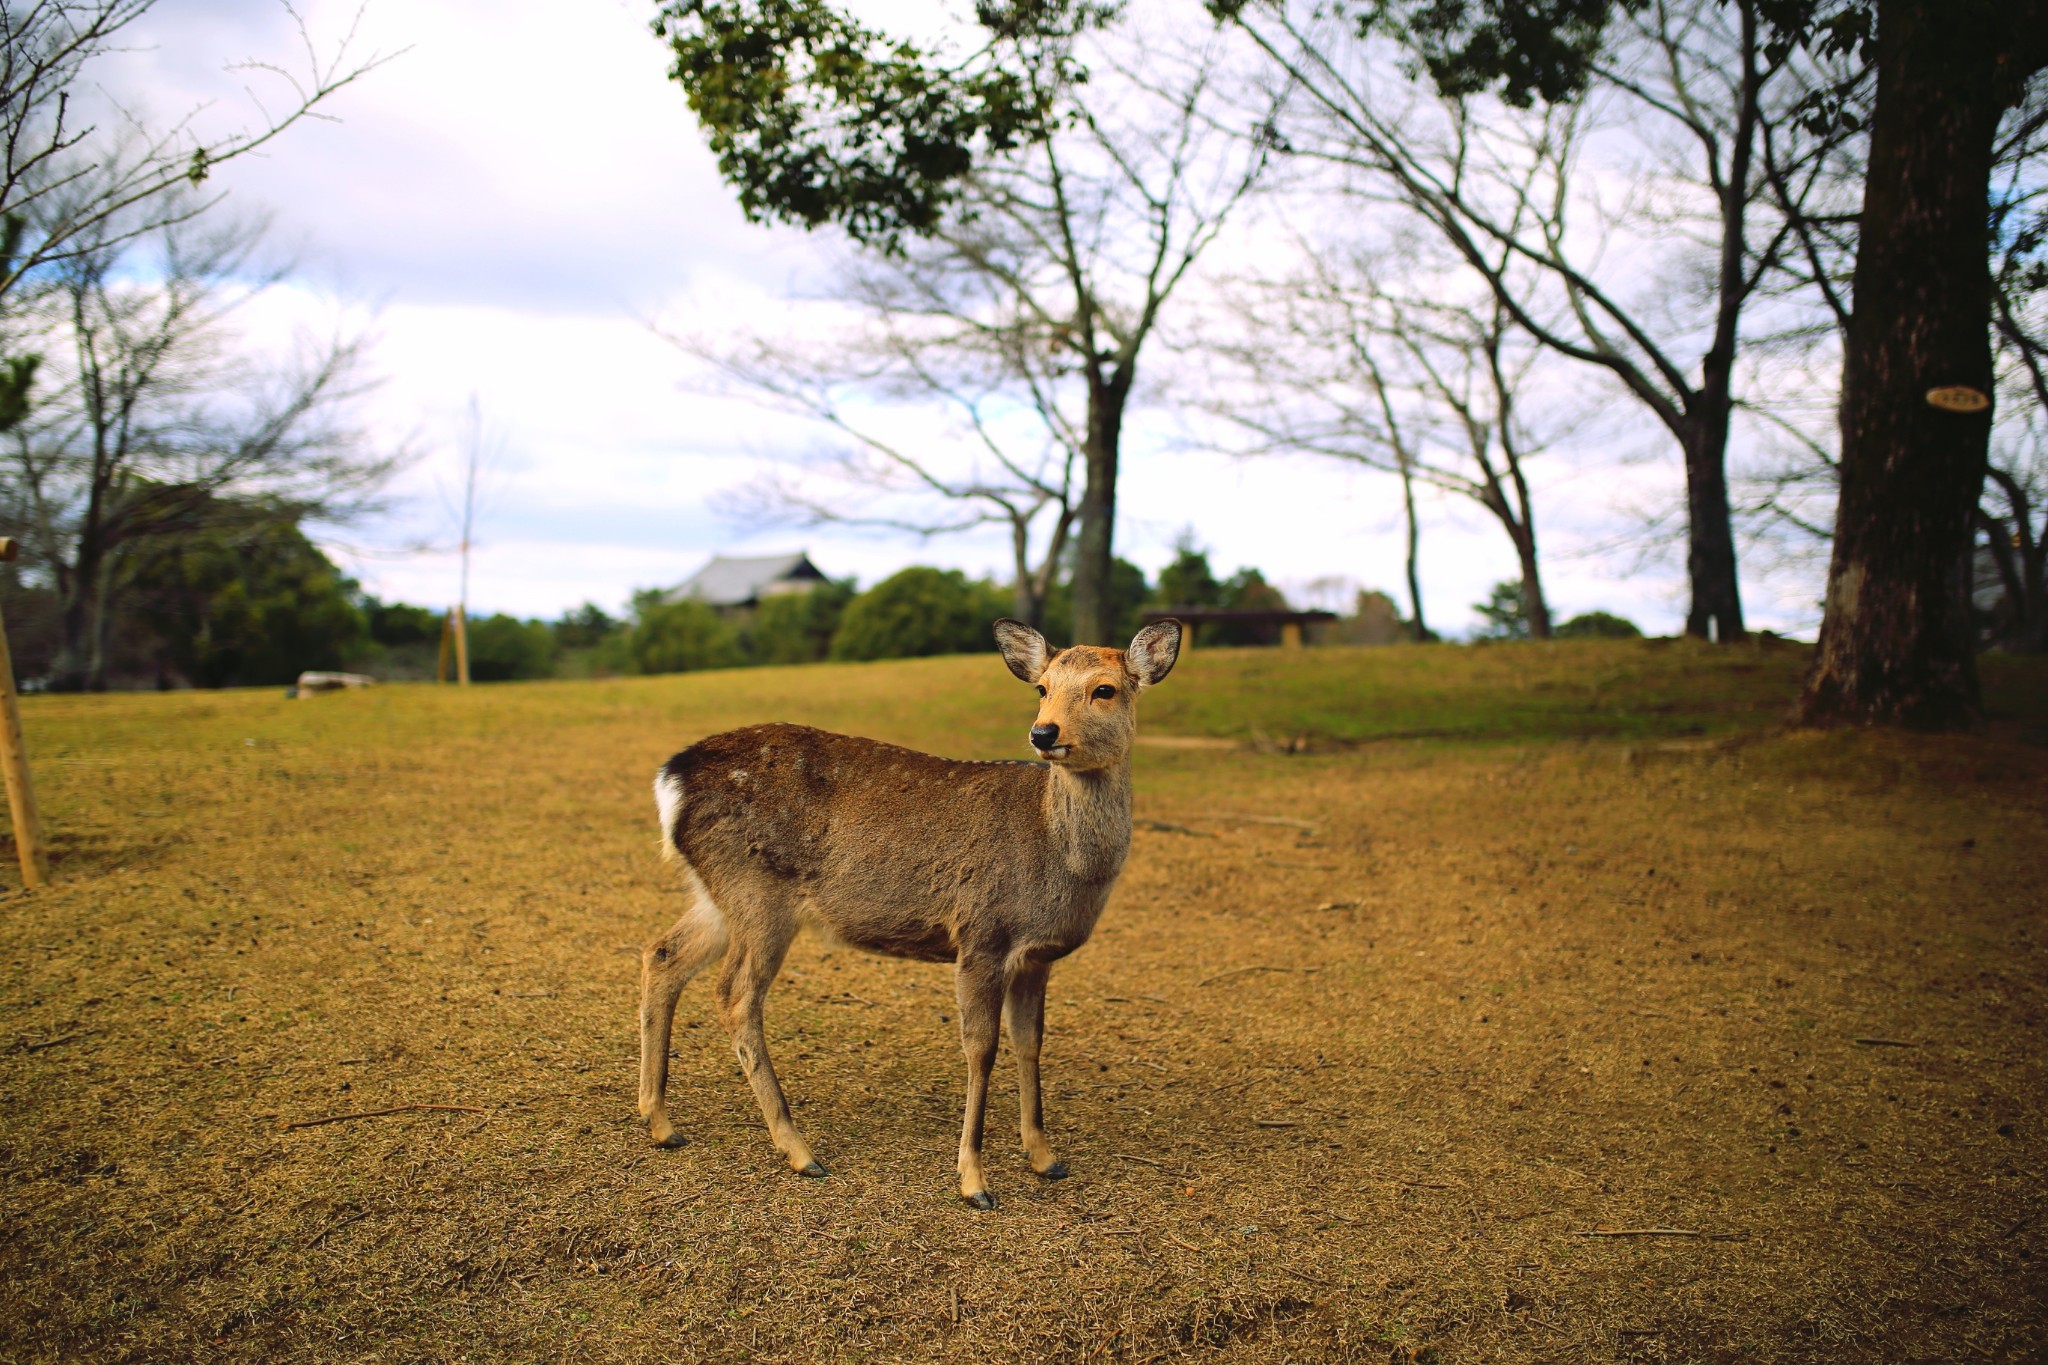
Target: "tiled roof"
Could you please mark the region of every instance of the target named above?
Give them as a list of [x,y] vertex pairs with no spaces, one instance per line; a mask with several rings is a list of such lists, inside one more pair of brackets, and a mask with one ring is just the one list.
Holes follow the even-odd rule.
[[755,557],[716,556],[702,569],[667,594],[664,600],[671,602],[694,599],[716,606],[737,606],[754,602],[764,595],[823,580],[825,576],[809,560],[805,551],[790,554]]

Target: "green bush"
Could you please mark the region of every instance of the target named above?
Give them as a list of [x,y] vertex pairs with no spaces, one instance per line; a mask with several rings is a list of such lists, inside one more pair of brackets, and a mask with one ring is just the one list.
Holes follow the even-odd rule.
[[1485,623],[1473,638],[1491,640],[1498,639],[1513,640],[1530,638],[1531,632],[1520,579],[1498,581],[1492,588],[1487,602],[1473,604],[1472,609]]
[[404,603],[385,603],[374,597],[366,597],[363,602],[363,610],[367,619],[369,638],[377,644],[389,647],[425,644],[438,646],[443,629],[444,613]]
[[133,598],[137,617],[157,639],[159,684],[180,676],[199,687],[290,683],[302,669],[335,669],[367,639],[367,623],[355,600],[355,587],[294,524],[278,521],[192,535],[151,560],[136,580]]
[[742,661],[738,633],[713,607],[691,598],[671,603],[660,602],[651,594],[635,594],[636,619],[619,643],[624,650],[623,671],[658,674],[737,666]]
[[1225,606],[1225,585],[1219,581],[1209,563],[1207,551],[1198,547],[1190,534],[1183,534],[1176,544],[1176,557],[1160,573],[1151,597],[1154,609],[1215,609]]
[[542,621],[523,621],[508,615],[498,614],[469,620],[467,629],[470,676],[474,682],[543,678],[552,676],[556,642],[551,628]]
[[[1190,533],[1184,533],[1176,543],[1176,557],[1161,572],[1150,599],[1153,610],[1189,609],[1260,610],[1288,610],[1290,605],[1256,568],[1241,568],[1227,580],[1218,580],[1209,562],[1207,551],[1198,546]],[[1199,626],[1196,637],[1205,643],[1235,645],[1267,645],[1279,643],[1281,626],[1215,622]]]
[[[1121,558],[1113,558],[1109,594],[1112,623],[1112,639],[1100,643],[1121,647],[1138,630],[1150,589],[1144,571],[1136,565]],[[1041,630],[1056,645],[1074,644],[1071,572],[1048,592]]]
[[753,612],[751,622],[742,630],[742,644],[748,662],[767,665],[817,662],[826,659],[846,608],[856,595],[852,580],[822,582],[807,590],[771,595],[761,600]]
[[846,607],[831,646],[830,657],[836,660],[866,660],[964,653],[993,649],[992,622],[1009,610],[1009,595],[991,584],[968,580],[962,572],[918,566],[903,570],[853,598]]
[[588,602],[564,615],[551,626],[557,648],[561,650],[581,650],[595,648],[622,625],[594,603]]
[[1575,616],[1555,628],[1554,637],[1561,639],[1626,639],[1641,638],[1642,632],[1634,623],[1626,618],[1602,611],[1595,611]]

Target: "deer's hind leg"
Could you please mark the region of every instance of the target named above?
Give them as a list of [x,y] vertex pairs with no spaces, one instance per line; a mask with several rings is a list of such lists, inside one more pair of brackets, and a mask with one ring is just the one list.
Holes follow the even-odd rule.
[[639,1112],[649,1125],[650,1139],[660,1147],[676,1147],[683,1141],[667,1114],[666,1099],[669,1055],[674,1016],[681,991],[693,976],[724,954],[729,937],[725,917],[693,869],[688,873],[688,889],[693,901],[689,909],[671,928],[654,940],[642,954],[642,994],[639,1017],[641,1045]]
[[763,1021],[765,999],[798,927],[795,916],[784,907],[758,907],[765,912],[746,916],[746,931],[736,936],[734,947],[719,975],[718,990],[721,1016],[730,1035],[735,1054],[751,1086],[774,1143],[794,1172],[811,1177],[825,1177],[828,1173],[796,1128],[767,1049]]

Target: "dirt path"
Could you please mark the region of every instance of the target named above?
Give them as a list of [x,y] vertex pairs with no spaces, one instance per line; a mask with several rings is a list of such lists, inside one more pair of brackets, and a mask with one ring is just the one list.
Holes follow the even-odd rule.
[[[637,949],[678,903],[655,858],[644,776],[670,748],[742,717],[681,681],[493,690],[467,702],[413,688],[289,707],[258,695],[51,700],[30,717],[61,852],[55,892],[0,901],[0,1349],[9,1359],[1126,1360],[1857,1360],[2042,1358],[2048,1094],[2043,906],[2048,752],[2003,738],[1929,741],[1827,735],[1709,743],[1386,744],[1294,757],[1210,745],[1145,748],[1134,861],[1096,940],[1053,975],[1047,1057],[1049,1120],[1074,1178],[1041,1187],[1013,1155],[991,1164],[1002,1210],[975,1216],[951,1192],[960,1071],[946,971],[798,945],[770,1004],[770,1043],[829,1181],[790,1178],[768,1145],[700,984],[684,999],[673,1093],[689,1147],[650,1151],[632,1112]],[[936,745],[947,715],[906,716],[888,736]],[[1006,1083],[991,1114],[992,1151],[1006,1152],[1016,1104]],[[286,1130],[284,1124],[410,1104],[473,1107],[403,1112]]]

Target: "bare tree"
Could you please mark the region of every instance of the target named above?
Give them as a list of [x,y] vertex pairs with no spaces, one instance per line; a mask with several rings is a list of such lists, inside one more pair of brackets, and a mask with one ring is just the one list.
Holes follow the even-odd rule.
[[1505,307],[1488,292],[1460,301],[1448,290],[1434,298],[1394,293],[1371,282],[1399,275],[1389,258],[1306,251],[1304,273],[1257,285],[1237,309],[1247,340],[1215,348],[1230,374],[1211,410],[1251,436],[1247,454],[1319,454],[1399,477],[1401,482],[1413,631],[1426,639],[1418,566],[1420,533],[1414,494],[1417,482],[1470,499],[1493,516],[1515,548],[1529,630],[1548,639],[1552,625],[1542,582],[1534,507],[1524,465],[1545,444],[1532,433],[1522,402],[1541,351],[1517,331]]
[[941,258],[999,282],[1014,304],[1005,324],[1017,334],[1016,349],[1043,347],[1082,390],[1084,478],[1073,586],[1076,643],[1110,643],[1115,624],[1110,596],[1116,492],[1124,419],[1137,382],[1139,358],[1170,298],[1256,180],[1266,155],[1264,145],[1219,136],[1212,88],[1216,57],[1213,47],[1175,59],[1137,36],[1119,73],[1122,93],[1107,84],[1074,91],[1074,121],[1038,141],[1026,156],[991,163],[976,177],[970,212],[952,220],[931,239]]
[[18,526],[36,567],[49,575],[61,601],[62,641],[51,685],[71,689],[105,686],[107,628],[116,600],[153,552],[237,518],[343,521],[365,514],[400,455],[371,453],[371,441],[350,419],[354,400],[363,392],[358,339],[303,344],[287,364],[264,364],[238,350],[231,324],[235,309],[280,274],[259,268],[260,223],[224,221],[212,227],[176,213],[146,238],[115,229],[96,250],[74,244],[39,297],[37,340],[49,361],[0,457],[0,512]]
[[828,2],[792,6],[743,0],[669,0],[656,24],[675,57],[672,68],[748,214],[812,227],[835,223],[865,249],[902,258],[939,297],[938,312],[988,335],[989,345],[1036,353],[1081,441],[1082,489],[1076,521],[1073,589],[1077,640],[1109,644],[1116,488],[1125,418],[1162,312],[1253,184],[1266,160],[1266,142],[1225,127],[1218,66],[1231,47],[1193,7],[1157,20],[1086,0],[976,7],[977,51],[929,59],[917,45],[870,30]]
[[1975,532],[1995,573],[2000,603],[1989,629],[1992,640],[2014,651],[2048,652],[2048,163],[2048,89],[2037,88],[2002,137],[1995,225],[1993,343],[1998,409],[1992,432],[1987,483],[1975,513]]
[[[859,263],[849,269],[840,301],[859,309],[861,321],[826,340],[805,342],[754,336],[732,341],[668,334],[668,339],[748,397],[818,423],[835,437],[821,453],[721,496],[722,509],[739,521],[875,527],[933,537],[998,525],[1009,534],[1015,617],[1039,627],[1079,509],[1077,472],[1086,444],[1082,429],[1060,406],[1050,356],[1019,343],[1019,329],[984,327],[988,314],[936,285],[907,260]],[[946,441],[916,436],[910,413],[930,414],[935,408],[953,418]]]
[[1660,0],[1627,11],[1608,36],[1590,94],[1571,104],[1521,112],[1480,97],[1443,97],[1404,75],[1399,55],[1360,24],[1358,8],[1263,0],[1236,11],[1238,22],[1301,97],[1285,132],[1291,148],[1341,170],[1361,192],[1396,204],[1435,233],[1490,290],[1516,327],[1557,355],[1606,373],[1677,441],[1686,466],[1690,634],[1733,640],[1744,632],[1726,468],[1744,313],[1793,243],[1757,161],[1760,142],[1771,131],[1790,188],[1815,154],[1795,111],[1815,81],[1803,53],[1776,53],[1760,38],[1756,4],[1686,5]]
[[[290,0],[279,0],[299,34],[302,64],[296,68],[250,59],[237,69],[266,78],[282,99],[252,126],[211,139],[197,133],[190,115],[167,128],[150,129],[139,114],[113,102],[89,83],[88,68],[121,46],[127,33],[157,5],[152,0],[0,0],[0,218],[9,223],[8,249],[0,263],[0,299],[46,267],[149,234],[204,212],[219,197],[195,194],[216,167],[267,146],[302,119],[326,117],[319,106],[389,57],[356,58],[354,26],[330,52],[321,53]],[[86,112],[89,104],[101,104],[98,119]]]

